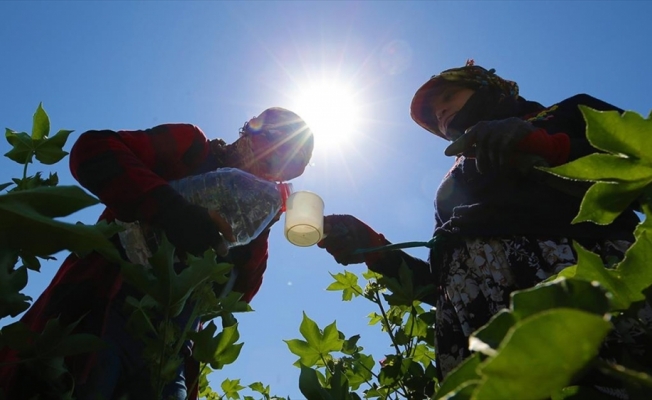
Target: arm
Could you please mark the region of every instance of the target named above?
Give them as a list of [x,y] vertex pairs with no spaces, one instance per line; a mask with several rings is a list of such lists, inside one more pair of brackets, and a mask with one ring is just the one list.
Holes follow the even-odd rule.
[[[428,263],[424,261],[411,256],[401,250],[373,252],[360,254],[353,253],[358,249],[373,248],[391,244],[383,235],[376,232],[361,221],[350,215],[330,215],[325,218],[325,238],[317,245],[324,248],[332,255],[337,263],[344,265],[360,263],[364,262],[370,270],[400,281],[398,271],[403,262],[413,271],[413,284],[416,286],[434,283]],[[427,303],[432,299],[425,299]]]
[[550,166],[556,166],[597,151],[589,143],[585,135],[586,126],[578,105],[583,105],[603,111],[610,110],[622,110],[587,95],[581,94],[570,98],[543,110],[533,117],[514,117],[480,122],[465,131],[463,135],[445,149],[446,156],[463,155],[475,159],[478,172],[483,173],[493,170],[521,167],[521,155],[531,155],[542,159]]
[[138,219],[149,220],[158,215],[167,204],[179,199],[180,195],[167,185],[167,181],[181,178],[188,175],[201,164],[208,154],[208,140],[202,131],[193,125],[183,124],[170,124],[139,131],[89,131],[82,134],[72,148],[70,156],[70,167],[72,174],[80,184],[99,198],[119,219],[128,222]]
[[142,131],[90,131],[82,134],[71,150],[70,165],[73,176],[86,188],[98,197],[107,207],[108,212],[102,216],[109,219],[115,217],[125,222],[138,220],[150,223],[162,229],[170,241],[181,253],[188,252],[197,255],[212,247],[221,254],[228,252],[221,236],[222,231],[230,241],[230,228],[218,213],[211,213],[206,208],[189,203],[177,192],[168,185],[167,181],[182,178],[196,171],[209,154],[208,140],[199,128],[188,124],[166,124]]

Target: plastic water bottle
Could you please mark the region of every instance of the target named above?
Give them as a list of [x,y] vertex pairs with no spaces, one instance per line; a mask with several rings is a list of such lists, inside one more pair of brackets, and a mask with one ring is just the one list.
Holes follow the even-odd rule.
[[[285,202],[292,191],[292,185],[288,183],[278,183],[262,179],[244,171],[233,168],[223,168],[198,175],[194,175],[168,183],[190,203],[217,211],[230,225],[236,240],[232,242],[226,241],[228,248],[245,245],[257,237],[272,221],[278,213],[285,210]],[[127,223],[115,221],[126,229],[119,233],[120,240],[130,261],[137,264],[148,265],[148,261],[159,242],[160,233],[139,222]]]

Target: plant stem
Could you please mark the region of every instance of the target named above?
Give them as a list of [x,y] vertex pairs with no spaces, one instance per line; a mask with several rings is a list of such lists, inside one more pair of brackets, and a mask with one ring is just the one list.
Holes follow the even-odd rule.
[[382,304],[382,302],[378,293],[375,293],[375,297],[376,301],[375,301],[378,305],[380,309],[383,319],[387,327],[387,330],[390,337],[393,345],[396,351],[397,355],[400,355],[401,353],[390,325],[390,322],[387,317],[386,313]]

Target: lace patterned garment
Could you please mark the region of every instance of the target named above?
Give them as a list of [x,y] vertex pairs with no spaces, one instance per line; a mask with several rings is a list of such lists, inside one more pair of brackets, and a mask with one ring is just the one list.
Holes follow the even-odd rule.
[[[504,238],[469,239],[445,252],[440,274],[436,310],[436,350],[441,373],[444,378],[469,355],[468,342],[469,335],[485,324],[498,311],[509,306],[509,296],[512,291],[531,287],[571,265],[576,264],[576,258],[572,248],[572,242],[567,239],[551,239],[545,240],[516,236]],[[610,355],[620,353],[613,350],[618,344],[627,343],[636,356],[645,358],[644,345],[635,344],[644,337],[644,329],[652,328],[652,310],[647,303],[639,312],[638,319],[647,322],[647,328],[643,327],[632,318],[623,318],[616,321],[616,328],[606,340],[601,353],[607,359],[614,359]],[[604,241],[596,244],[588,249],[601,256],[606,265],[612,265],[623,257],[631,243],[624,241]]]

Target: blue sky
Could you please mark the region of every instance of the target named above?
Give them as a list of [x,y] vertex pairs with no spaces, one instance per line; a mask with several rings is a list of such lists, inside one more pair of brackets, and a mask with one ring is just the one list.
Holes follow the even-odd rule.
[[[303,176],[293,181],[294,189],[316,191],[325,201],[325,213],[350,213],[363,220],[394,242],[428,240],[433,230],[433,197],[438,183],[453,161],[442,154],[446,143],[418,127],[409,117],[408,107],[414,91],[432,75],[444,69],[463,65],[468,58],[508,79],[518,81],[522,97],[549,105],[578,93],[587,93],[610,103],[647,116],[652,108],[652,80],[649,76],[652,3],[639,1],[434,2],[418,1],[247,2],[173,1],[6,1],[0,2],[0,125],[19,131],[30,131],[33,112],[41,101],[51,119],[52,129],[75,129],[65,149],[86,129],[142,129],[166,122],[188,122],[200,126],[209,137],[235,141],[239,126],[271,105],[293,109],[315,124],[316,148],[312,163]],[[262,289],[252,303],[255,312],[239,316],[241,339],[246,343],[238,361],[212,376],[215,387],[226,377],[248,384],[258,380],[271,386],[273,394],[300,399],[295,358],[282,340],[301,337],[298,330],[303,310],[322,327],[334,321],[347,336],[362,334],[360,344],[378,360],[389,351],[389,340],[374,327],[368,327],[366,315],[377,310],[364,300],[343,303],[338,293],[324,291],[332,280],[329,274],[343,271],[321,248],[298,248],[285,241],[280,223],[272,232],[269,264]],[[27,293],[36,297],[49,282],[59,263],[47,263],[40,274],[31,273]],[[30,171],[58,172],[62,184],[75,184],[64,162],[54,167],[30,165]],[[22,174],[20,166],[3,157],[0,161],[0,183]],[[97,206],[75,214],[70,220],[94,223],[101,209]],[[345,93],[320,106],[321,113],[314,112],[317,100],[327,101],[332,91]],[[411,254],[426,258],[426,249],[412,249]],[[348,266],[351,272],[363,272],[363,266]]]

